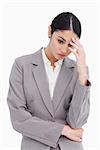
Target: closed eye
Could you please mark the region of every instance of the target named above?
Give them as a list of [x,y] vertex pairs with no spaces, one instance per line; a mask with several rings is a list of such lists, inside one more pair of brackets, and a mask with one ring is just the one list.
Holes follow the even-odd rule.
[[65,42],[59,39],[58,38],[58,42],[61,44],[65,44],[63,43]]

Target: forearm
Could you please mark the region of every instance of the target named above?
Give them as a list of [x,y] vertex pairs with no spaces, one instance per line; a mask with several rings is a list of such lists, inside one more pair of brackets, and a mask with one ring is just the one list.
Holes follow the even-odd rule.
[[79,128],[83,126],[86,122],[88,117],[90,105],[90,97],[89,99],[90,91],[89,93],[90,86],[84,86],[81,84],[80,83],[78,79],[76,83],[76,84],[72,98],[69,108],[69,110],[66,118],[66,122],[73,128]]
[[88,74],[87,69],[85,62],[84,63],[80,65],[81,64],[77,63],[77,67],[78,77],[79,80],[81,85],[86,86],[88,86],[88,80],[87,82],[88,78]]

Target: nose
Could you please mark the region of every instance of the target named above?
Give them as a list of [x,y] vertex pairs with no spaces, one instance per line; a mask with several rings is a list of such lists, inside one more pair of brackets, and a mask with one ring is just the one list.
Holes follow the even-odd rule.
[[67,50],[67,48],[62,48],[61,52],[63,53],[61,54],[66,54]]

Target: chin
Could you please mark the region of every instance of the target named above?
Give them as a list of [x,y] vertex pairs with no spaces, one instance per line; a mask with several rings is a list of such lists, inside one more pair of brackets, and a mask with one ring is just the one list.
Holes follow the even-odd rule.
[[65,58],[67,56],[63,56],[59,55],[58,59],[60,60]]

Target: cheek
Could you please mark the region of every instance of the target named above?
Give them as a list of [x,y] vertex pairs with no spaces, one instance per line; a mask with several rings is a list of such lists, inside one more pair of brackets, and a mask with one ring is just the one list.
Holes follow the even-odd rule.
[[62,46],[56,46],[56,50],[55,48],[56,52],[60,52],[63,48]]
[[61,48],[62,47],[56,40],[55,42],[54,40],[53,45],[56,50]]
[[54,42],[52,43],[52,47],[56,52],[58,48],[59,50],[59,47],[56,42]]
[[54,51],[57,52],[61,51],[62,47],[59,45],[55,43],[53,46]]

